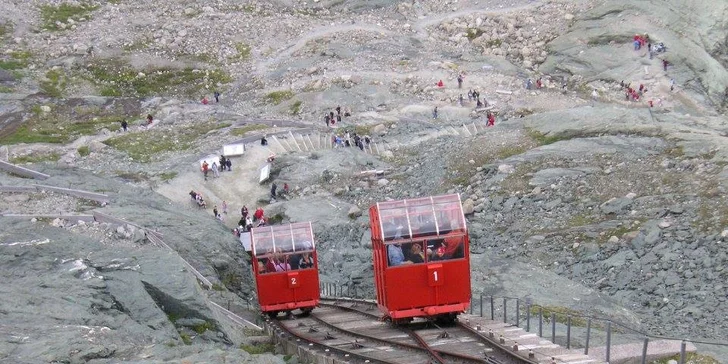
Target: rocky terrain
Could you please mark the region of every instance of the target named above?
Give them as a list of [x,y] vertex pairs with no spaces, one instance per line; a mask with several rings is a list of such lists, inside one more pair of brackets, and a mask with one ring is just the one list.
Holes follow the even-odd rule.
[[[350,285],[360,296],[374,296],[367,210],[374,201],[460,192],[470,227],[474,293],[525,298],[533,302],[615,320],[655,335],[728,342],[728,200],[728,127],[725,116],[728,99],[728,4],[671,0],[661,2],[481,0],[367,1],[159,1],[151,5],[127,0],[77,2],[0,0],[0,158],[51,175],[43,183],[2,172],[0,186],[30,186],[36,183],[108,194],[111,201],[106,205],[49,191],[0,193],[0,271],[0,361],[19,363],[56,362],[284,362],[258,338],[224,324],[211,302],[226,304],[242,313],[255,298],[248,258],[231,233],[241,207],[263,205],[268,215],[282,221],[314,221],[323,282]],[[287,152],[250,143],[244,155],[233,158],[233,170],[205,181],[199,171],[199,158],[221,154],[222,145],[301,128],[325,136],[347,130],[370,135],[380,153],[365,153],[353,148]],[[278,154],[271,174],[276,182],[291,184],[291,197],[268,204],[269,183],[258,184],[258,169],[272,152]],[[101,212],[130,222],[121,224],[6,215],[81,215]],[[667,52],[655,54],[633,49],[631,37],[638,33],[667,46]],[[466,97],[467,90],[478,90],[497,117],[495,127],[485,128],[485,113]],[[326,128],[322,116],[338,105],[352,113],[335,128]],[[621,82],[648,88],[639,101],[626,101]],[[727,349],[706,344],[697,348],[722,363],[728,356]],[[158,231],[173,251],[155,245],[138,226]],[[201,284],[179,258],[186,260],[214,284],[211,290]],[[188,198],[190,189],[204,193],[209,209],[199,209]],[[211,206],[230,206],[222,224],[211,217]],[[526,81],[542,78],[544,88],[526,90]],[[457,74],[465,75],[463,89],[457,88]]]

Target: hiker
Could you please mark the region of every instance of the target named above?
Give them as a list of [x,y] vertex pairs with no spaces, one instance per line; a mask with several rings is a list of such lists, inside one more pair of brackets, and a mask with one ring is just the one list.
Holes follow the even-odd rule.
[[436,84],[438,87],[444,87],[444,84],[442,80],[438,80],[440,81]]
[[674,91],[675,82],[674,78],[671,78],[670,81],[670,91]]
[[536,87],[537,89],[541,89],[543,86],[542,79],[543,78],[539,77],[536,82]]
[[624,89],[625,85],[623,79],[620,83],[620,89]]
[[458,74],[457,80],[458,84],[458,88],[462,88],[463,78],[462,74]]
[[249,212],[247,206],[244,205],[241,209],[241,214],[243,219],[245,219],[248,215]]
[[263,136],[261,139],[261,145],[264,146],[268,145],[268,142],[266,136]]
[[258,207],[255,211],[253,215],[253,221],[256,221],[263,217],[264,213],[263,209],[260,207]]
[[228,171],[232,171],[232,163],[230,158],[227,158],[226,161],[226,167]]
[[473,91],[471,90],[469,90],[467,94],[468,96],[469,102],[473,100]]
[[437,119],[438,117],[438,107],[435,107],[432,113],[433,115],[433,119]]
[[275,199],[276,198],[276,194],[277,184],[274,182],[273,181],[270,192],[271,198],[271,199]]
[[649,55],[649,59],[653,59],[653,48],[651,43],[648,43],[647,47]]
[[596,101],[598,97],[598,93],[597,93],[596,89],[594,89],[591,94],[593,100]]
[[350,117],[351,115],[351,110],[347,107],[344,112],[344,117]]
[[494,126],[495,121],[495,117],[493,113],[489,112],[488,111],[487,118],[487,126]]
[[216,204],[213,209],[213,214],[215,218],[218,218],[218,210]]
[[330,127],[330,119],[328,114],[326,114],[324,120],[327,127]]
[[477,99],[476,108],[480,108],[484,106],[484,105],[479,98]]
[[339,115],[340,117],[341,113],[341,109],[340,105],[337,105],[337,107],[335,109],[337,113],[337,115]]
[[147,117],[147,125],[151,125],[153,122],[153,116],[150,114],[148,114]]
[[206,96],[204,96],[201,102],[202,102],[203,105],[208,105],[209,102]]
[[668,68],[669,62],[665,59],[663,59],[662,64],[663,62],[663,67],[664,71],[667,71],[667,66]]
[[633,41],[634,49],[635,51],[639,50],[641,46],[641,40],[640,42],[641,37],[637,34],[633,37]]
[[219,161],[220,167],[222,171],[225,171],[226,167],[226,157],[225,159],[224,155],[220,155]]
[[219,176],[218,166],[216,162],[213,162],[211,166],[211,167],[213,174],[214,178],[220,177]]
[[202,169],[204,176],[205,181],[207,181],[207,176],[209,168],[207,161],[204,161],[202,167]]
[[268,164],[269,163],[273,163],[271,162],[275,161],[275,157],[276,158],[275,154],[270,154],[267,159]]
[[121,123],[122,130],[125,132],[127,131],[128,125],[127,121],[125,120],[124,119]]
[[464,102],[464,98],[462,94],[460,94],[459,97],[459,103],[462,108]]
[[223,200],[222,205],[222,212],[223,214],[227,214],[228,206],[225,200]]
[[217,91],[215,91],[214,94],[214,96],[216,103],[219,103],[219,98],[221,94]]
[[286,183],[284,183],[283,189],[283,193],[284,195],[288,195],[290,191],[289,190],[289,185]]
[[527,79],[526,84],[526,88],[527,90],[531,90],[533,86],[533,83],[531,79],[529,79],[531,78]]

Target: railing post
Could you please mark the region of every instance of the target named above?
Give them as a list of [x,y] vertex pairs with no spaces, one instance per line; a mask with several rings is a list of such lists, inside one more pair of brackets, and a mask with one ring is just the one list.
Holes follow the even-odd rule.
[[470,298],[470,303],[471,301],[469,313],[472,315],[473,313],[472,295],[471,293]]
[[570,345],[571,327],[571,315],[567,316],[567,332],[566,345],[567,349],[570,349]]
[[543,308],[541,307],[539,307],[539,322],[538,327],[539,337],[543,337]]
[[490,302],[491,320],[495,321],[494,320],[494,297],[492,296],[490,296]]
[[526,306],[526,331],[529,332],[530,332],[530,304],[527,303]]
[[518,297],[516,300],[516,327],[520,327],[520,300]]
[[481,292],[480,297],[480,317],[483,317],[483,295]]
[[647,354],[649,339],[648,337],[645,337],[644,340],[642,353],[641,364],[646,364],[647,358]]
[[556,315],[553,311],[551,314],[551,323],[552,339],[552,343],[555,343],[556,333]]
[[685,364],[686,362],[686,343],[687,342],[683,341],[681,343],[680,355],[680,359],[679,364]]
[[588,318],[587,323],[586,334],[585,347],[584,354],[587,355],[588,355],[589,347],[590,336],[591,326],[591,318]]
[[503,322],[506,323],[507,323],[507,297],[504,297],[503,300]]
[[608,321],[607,324],[606,348],[605,355],[605,360],[608,364],[610,362],[610,358],[611,338],[611,321]]

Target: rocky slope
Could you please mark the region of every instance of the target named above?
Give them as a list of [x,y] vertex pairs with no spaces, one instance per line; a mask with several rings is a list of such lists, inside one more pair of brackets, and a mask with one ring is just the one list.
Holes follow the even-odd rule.
[[[513,296],[615,319],[655,334],[727,341],[726,301],[728,148],[725,118],[726,52],[725,3],[676,1],[627,3],[594,1],[352,1],[196,2],[158,1],[152,7],[132,1],[73,2],[0,0],[0,83],[0,157],[52,175],[46,184],[106,193],[112,198],[107,206],[52,193],[0,193],[0,212],[16,214],[73,214],[100,211],[158,231],[177,253],[154,246],[136,226],[0,217],[0,273],[5,280],[0,297],[0,359],[17,362],[206,361],[247,360],[280,362],[283,358],[267,355],[252,358],[237,345],[251,341],[215,318],[210,299],[243,310],[255,297],[248,259],[230,233],[241,206],[265,205],[267,213],[287,221],[314,221],[323,281],[353,286],[358,295],[373,296],[367,209],[375,201],[450,192],[461,193],[470,223],[474,293]],[[300,128],[321,133],[343,133],[343,129],[325,129],[322,117],[338,104],[353,113],[339,125],[372,136],[382,152],[374,156],[351,148],[287,153],[276,145],[254,146],[233,160],[233,171],[205,182],[199,174],[198,160],[237,140]],[[271,153],[279,154],[271,174],[294,189],[290,199],[267,204],[268,184],[257,184],[257,169]],[[202,191],[210,207],[227,202],[230,211],[221,224],[189,201],[188,190]],[[484,129],[484,114],[470,101],[459,102],[469,89],[478,90],[498,117],[496,127]],[[636,32],[668,45],[668,52],[654,56],[632,49],[631,38]],[[648,87],[640,102],[626,101],[619,81]],[[179,258],[186,259],[216,286],[204,290]],[[33,182],[2,173],[1,186],[27,186]],[[543,79],[544,89],[524,90],[528,79]],[[721,359],[728,355],[708,345],[699,349]],[[459,72],[466,77],[463,90],[455,82]],[[128,121],[130,132],[119,132],[122,119]],[[143,125],[146,114],[154,114],[152,126]],[[223,93],[219,104],[212,100],[215,89]],[[431,110],[437,106],[440,118],[431,120]],[[358,173],[380,169],[382,176]],[[200,105],[203,95],[213,103]]]

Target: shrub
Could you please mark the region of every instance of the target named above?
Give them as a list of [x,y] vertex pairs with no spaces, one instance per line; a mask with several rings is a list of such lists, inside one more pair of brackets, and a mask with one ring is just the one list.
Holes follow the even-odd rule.
[[290,99],[294,96],[293,92],[289,90],[283,90],[281,91],[276,91],[268,93],[264,98],[266,102],[271,103],[276,105],[279,104],[284,101]]
[[90,150],[88,146],[82,146],[77,149],[79,155],[83,157],[87,156],[90,154]]
[[80,21],[90,16],[90,13],[97,9],[98,6],[85,3],[81,3],[80,5],[74,5],[67,3],[63,3],[57,6],[49,5],[44,5],[40,7],[42,22],[42,28],[46,30],[53,31],[63,30],[56,22],[64,23],[68,23],[69,19],[73,19],[75,21]]

